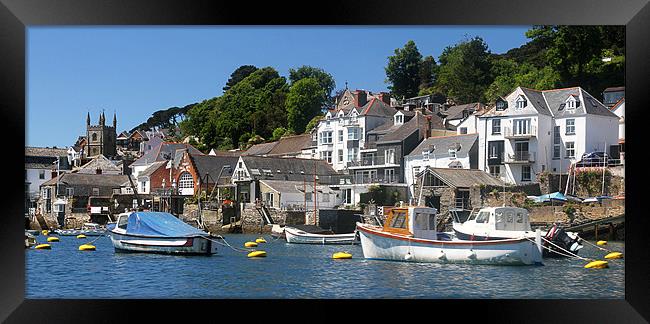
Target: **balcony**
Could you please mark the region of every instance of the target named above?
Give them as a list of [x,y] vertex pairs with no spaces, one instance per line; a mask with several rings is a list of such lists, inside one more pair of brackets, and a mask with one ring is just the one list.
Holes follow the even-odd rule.
[[534,163],[535,161],[535,156],[536,156],[535,152],[516,152],[513,154],[507,154],[506,156],[505,163],[508,164],[527,164]]
[[503,137],[510,139],[525,139],[532,138],[537,136],[537,130],[536,126],[532,125],[525,128],[519,128],[515,127],[514,129],[511,127],[503,127]]
[[392,159],[389,159],[387,164],[384,156],[372,156],[368,157],[362,157],[360,160],[347,162],[347,167],[353,169],[359,169],[372,167],[376,167],[381,166],[379,167],[387,166],[392,167],[399,166],[399,164],[396,157]]

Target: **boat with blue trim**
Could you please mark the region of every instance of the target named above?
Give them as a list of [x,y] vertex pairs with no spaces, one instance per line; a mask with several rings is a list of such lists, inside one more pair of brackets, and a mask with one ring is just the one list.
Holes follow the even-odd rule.
[[109,227],[109,235],[116,252],[137,252],[171,254],[190,255],[211,255],[217,252],[216,245],[212,243],[215,237],[186,223],[169,213],[161,212],[138,211],[119,214],[115,225]]
[[[466,221],[463,223],[453,209],[449,211],[454,215],[453,228],[455,234],[460,240],[483,241],[509,239],[523,237],[534,238],[535,234],[530,225],[529,214],[526,209],[515,207],[504,206],[500,207],[488,207],[482,208],[475,213],[472,213]],[[565,253],[560,254],[556,253],[558,247],[575,254],[583,247],[580,243],[579,237],[574,233],[565,231],[555,223],[552,228],[547,231],[542,231],[544,249],[543,254],[544,257],[556,257],[565,255]]]

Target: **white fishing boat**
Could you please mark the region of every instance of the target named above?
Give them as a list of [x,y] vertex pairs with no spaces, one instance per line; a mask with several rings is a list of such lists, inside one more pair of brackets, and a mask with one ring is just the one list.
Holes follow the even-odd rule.
[[[471,215],[465,222],[461,222],[453,210],[451,211],[454,216],[453,227],[455,235],[462,240],[480,241],[509,239],[522,237],[535,238],[535,233],[531,228],[528,211],[524,208],[510,207],[486,207],[481,209],[476,213]],[[583,247],[576,233],[566,232],[555,224],[549,231],[542,231],[544,249],[543,254],[546,257],[556,257],[562,255],[555,253],[558,247],[575,254]]]
[[365,258],[372,259],[418,262],[457,263],[503,265],[526,265],[541,264],[542,260],[541,233],[537,231],[537,237],[533,239],[522,237],[510,239],[483,241],[475,241],[461,240],[446,233],[438,233],[436,227],[436,209],[425,207],[402,207],[390,209],[383,226],[379,226],[357,223],[357,230],[360,235],[361,246]]
[[65,230],[57,229],[53,232],[61,236],[76,236],[82,234],[86,236],[100,236],[106,233],[106,229],[100,225],[96,223],[84,223],[80,229],[69,229]]
[[216,253],[216,245],[212,242],[214,238],[210,234],[190,226],[169,213],[159,212],[127,212],[119,215],[116,226],[111,226],[110,237],[116,252],[137,252],[192,255],[210,255]]
[[25,231],[25,248],[29,248],[35,245],[36,245],[36,237],[27,231]]
[[356,237],[356,233],[335,234],[323,233],[310,233],[294,227],[285,226],[284,229],[285,238],[288,243],[315,244],[319,244],[323,245],[328,244],[357,244],[359,243]]

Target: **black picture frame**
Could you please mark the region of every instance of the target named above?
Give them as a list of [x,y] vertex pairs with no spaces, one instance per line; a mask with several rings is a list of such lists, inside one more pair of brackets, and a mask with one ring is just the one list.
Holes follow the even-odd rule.
[[[644,136],[640,125],[650,108],[648,96],[648,79],[650,75],[649,44],[646,33],[650,28],[650,7],[647,0],[613,2],[604,0],[564,1],[560,0],[526,1],[499,0],[483,1],[462,0],[427,2],[410,0],[377,2],[367,1],[328,1],[316,3],[242,2],[223,2],[164,0],[97,1],[81,0],[0,0],[0,116],[4,137],[3,171],[7,190],[3,198],[0,232],[0,254],[4,263],[0,267],[0,319],[9,323],[90,321],[97,322],[132,321],[141,316],[148,321],[170,318],[177,313],[187,321],[197,318],[212,320],[268,320],[292,321],[292,315],[318,319],[363,319],[374,314],[384,319],[419,320],[431,315],[431,320],[441,320],[556,323],[561,322],[593,322],[640,323],[649,321],[650,249],[645,231],[649,229],[649,216],[644,213],[645,172],[641,165]],[[233,25],[538,25],[626,25],[626,96],[627,148],[626,157],[627,189],[626,210],[631,211],[625,231],[626,244],[625,299],[592,299],[588,296],[581,300],[532,299],[456,300],[316,300],[155,300],[71,300],[25,299],[25,254],[21,234],[24,193],[13,188],[24,188],[21,155],[15,152],[24,152],[26,88],[26,28],[32,26],[68,25]]]

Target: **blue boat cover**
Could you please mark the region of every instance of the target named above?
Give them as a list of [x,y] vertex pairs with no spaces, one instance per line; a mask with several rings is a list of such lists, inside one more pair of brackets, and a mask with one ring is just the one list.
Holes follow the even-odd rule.
[[[560,192],[554,192],[554,193],[538,196],[530,196],[533,201],[538,202],[545,202],[549,201],[553,199],[554,200],[567,201],[567,198]],[[536,197],[534,198],[531,197]]]
[[171,214],[163,212],[135,212],[129,215],[126,233],[129,234],[151,236],[177,237],[200,236],[207,236],[207,233],[191,226]]

